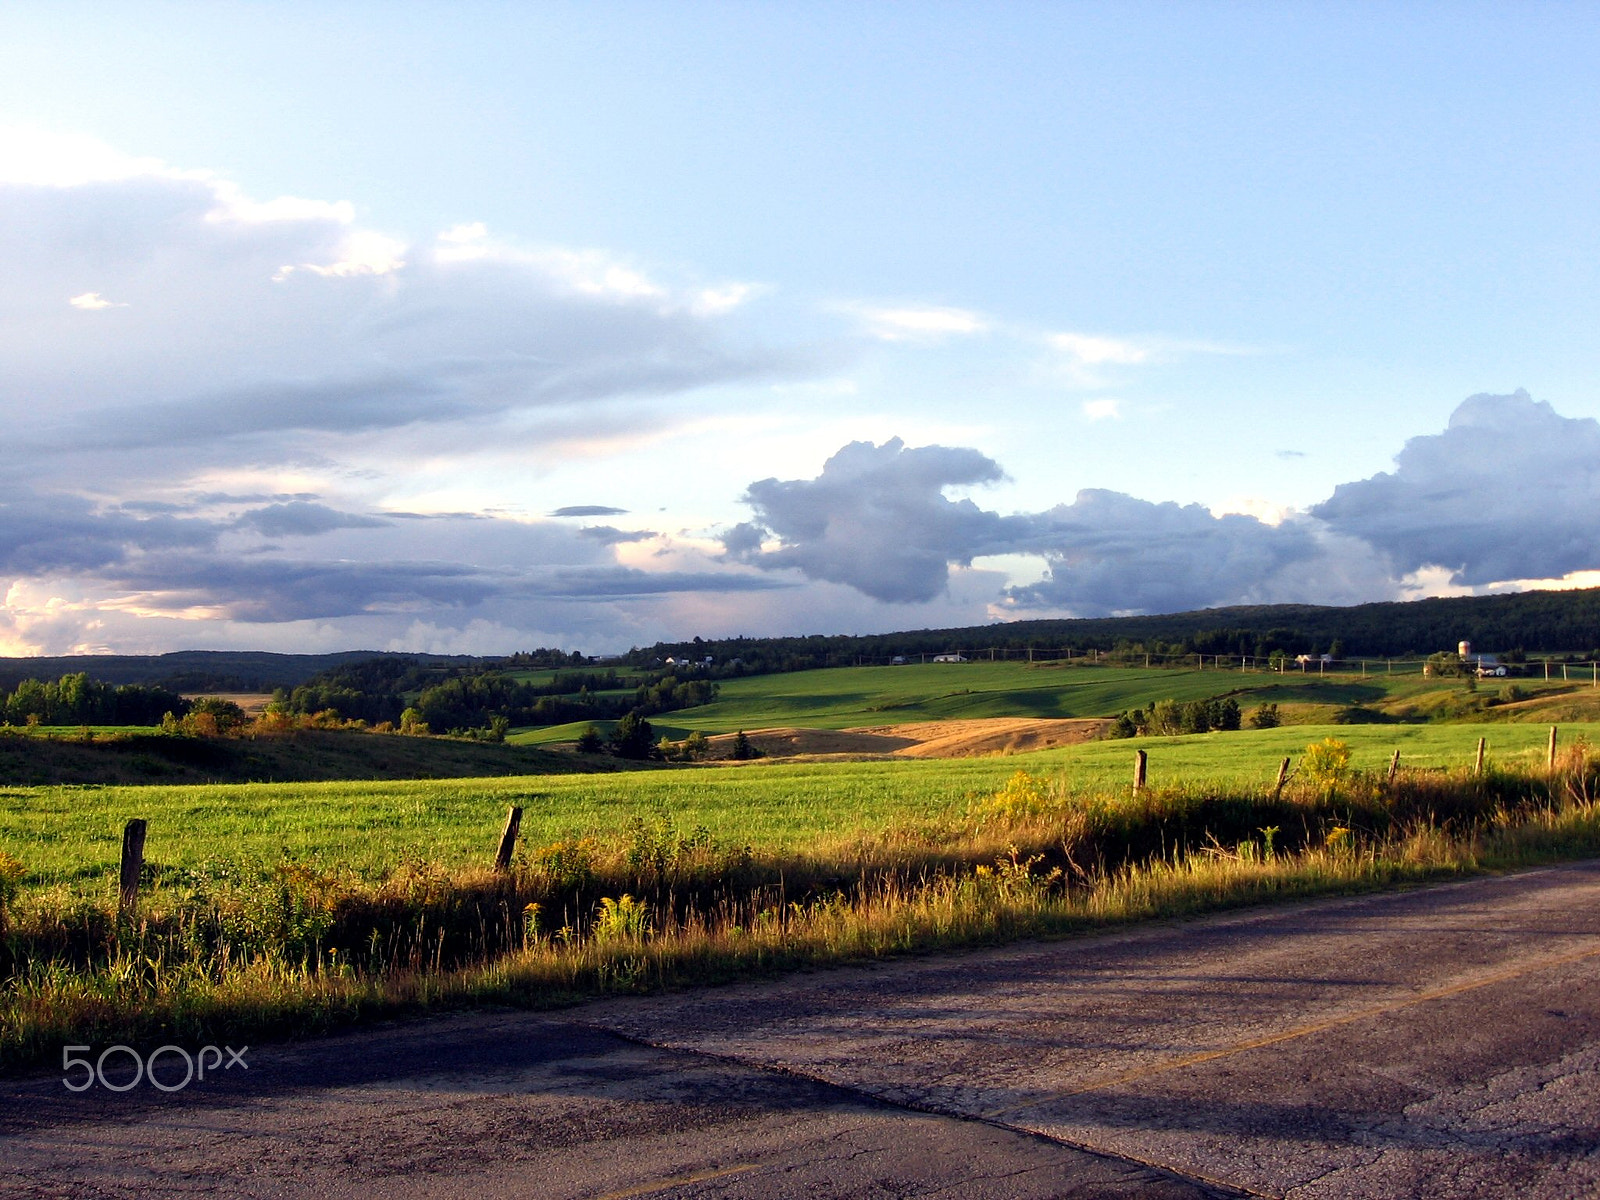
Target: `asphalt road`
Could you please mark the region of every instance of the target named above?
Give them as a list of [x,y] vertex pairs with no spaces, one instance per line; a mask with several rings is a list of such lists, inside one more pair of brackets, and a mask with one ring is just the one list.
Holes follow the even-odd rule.
[[168,1096],[144,1083],[125,1093],[66,1091],[59,1072],[0,1084],[0,1194],[34,1196],[219,1195],[636,1197],[1046,1197],[1260,1195],[1305,1197],[1518,1196],[1519,1200],[1600,1195],[1600,862],[1385,895],[1300,904],[1088,938],[812,973],[779,982],[588,1006],[557,1016],[480,1013],[248,1051],[249,1070],[223,1071]]

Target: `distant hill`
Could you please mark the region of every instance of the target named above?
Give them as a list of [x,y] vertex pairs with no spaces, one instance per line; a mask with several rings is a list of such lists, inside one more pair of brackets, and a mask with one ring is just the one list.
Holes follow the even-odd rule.
[[629,660],[642,666],[669,657],[712,658],[719,664],[740,657],[751,671],[787,670],[888,660],[897,655],[1069,648],[1078,651],[1140,648],[1154,653],[1269,654],[1278,649],[1291,654],[1329,652],[1337,641],[1343,655],[1381,657],[1420,656],[1454,648],[1465,639],[1481,651],[1570,653],[1585,658],[1600,658],[1600,588],[1377,603],[1345,607],[1290,604],[1228,607],[1150,616],[1028,621],[872,635],[718,639],[659,644],[630,653]]
[[465,666],[496,661],[471,657],[357,650],[322,654],[286,654],[245,651],[181,651],[155,656],[94,655],[16,658],[0,658],[0,687],[10,691],[23,679],[55,679],[67,674],[86,673],[94,679],[113,684],[160,684],[181,692],[225,691],[260,692],[299,686],[320,672],[348,663],[376,658],[393,658],[444,666]]
[[[733,658],[742,659],[744,674],[888,661],[898,655],[1027,650],[1142,650],[1157,654],[1216,654],[1325,653],[1337,648],[1346,657],[1409,657],[1453,649],[1464,639],[1481,651],[1570,654],[1585,659],[1600,658],[1600,588],[1379,603],[1342,607],[1291,604],[1228,607],[1149,616],[1027,621],[859,636],[745,637],[658,643],[623,656],[632,665],[647,667],[675,659],[714,659],[714,673],[722,675]],[[333,667],[374,658],[395,658],[442,668],[517,666],[508,658],[355,651],[313,655],[242,651],[182,651],[156,656],[93,655],[0,659],[0,688],[11,689],[24,678],[51,679],[79,671],[110,684],[159,684],[181,691],[268,691],[277,687],[292,688]]]

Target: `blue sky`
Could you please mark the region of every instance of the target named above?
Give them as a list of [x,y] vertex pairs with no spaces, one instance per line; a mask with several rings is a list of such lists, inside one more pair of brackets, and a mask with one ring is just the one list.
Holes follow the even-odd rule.
[[836,632],[1280,600],[1334,603],[1600,580],[1597,236],[1600,13],[1581,4],[90,5],[17,3],[0,8],[0,404],[9,428],[0,519],[0,651],[383,647],[491,651],[554,643],[593,652],[687,634]]

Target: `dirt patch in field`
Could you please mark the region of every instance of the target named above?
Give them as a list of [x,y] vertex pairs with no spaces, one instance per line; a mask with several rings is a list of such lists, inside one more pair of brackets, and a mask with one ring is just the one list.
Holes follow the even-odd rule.
[[[1111,722],[1103,719],[1069,719],[985,718],[831,730],[796,728],[774,728],[746,731],[751,744],[770,758],[836,759],[921,758],[953,758],[1017,754],[1084,742],[1100,736]],[[712,737],[713,756],[722,757],[732,748],[732,735]]]
[[248,717],[260,716],[273,698],[273,693],[207,692],[205,693],[185,693],[184,698],[192,701],[209,698],[234,702],[240,706]]

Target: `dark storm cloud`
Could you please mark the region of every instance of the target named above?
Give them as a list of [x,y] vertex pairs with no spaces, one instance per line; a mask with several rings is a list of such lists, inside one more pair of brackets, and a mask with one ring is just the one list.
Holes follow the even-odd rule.
[[479,606],[491,601],[594,601],[702,592],[721,593],[775,590],[791,586],[781,581],[730,572],[646,572],[624,567],[558,567],[550,569],[493,569],[467,563],[431,561],[377,562],[317,561],[276,557],[229,557],[170,554],[148,556],[105,573],[106,580],[119,588],[144,594],[146,606],[167,612],[208,607],[233,620],[260,623],[336,618],[373,613],[422,612]]
[[655,596],[682,593],[734,593],[782,590],[794,586],[786,582],[746,574],[723,571],[691,572],[648,572],[632,568],[610,567],[556,571],[547,578],[529,582],[529,590],[545,596],[575,600]]
[[1363,539],[1384,552],[1400,574],[1433,565],[1450,569],[1453,583],[1476,587],[1498,581],[1560,577],[1574,571],[1600,567],[1600,422],[1562,417],[1521,390],[1510,396],[1477,395],[1460,404],[1443,433],[1412,438],[1396,458],[1396,470],[1337,487],[1332,497],[1311,511],[1336,531]]
[[654,531],[643,530],[633,531],[625,531],[609,526],[587,526],[578,531],[579,536],[607,545],[634,543],[649,540],[660,535]]
[[107,580],[119,588],[150,594],[152,607],[172,611],[213,607],[232,620],[261,623],[333,618],[358,614],[473,606],[502,593],[507,581],[469,564],[429,562],[380,562],[310,561],[271,557],[167,556],[144,557],[128,569],[107,572]]
[[123,510],[102,511],[80,496],[23,492],[0,502],[0,570],[18,575],[41,575],[62,572],[93,571],[121,561],[134,551],[205,547],[214,544],[220,530],[213,522],[166,515],[138,516]]
[[575,505],[562,507],[555,510],[548,515],[554,518],[580,518],[625,515],[629,510],[614,507],[599,505]]
[[388,522],[373,517],[341,512],[321,504],[304,501],[293,501],[248,511],[237,519],[236,526],[252,529],[266,537],[309,536],[343,528],[375,528],[385,526]]

